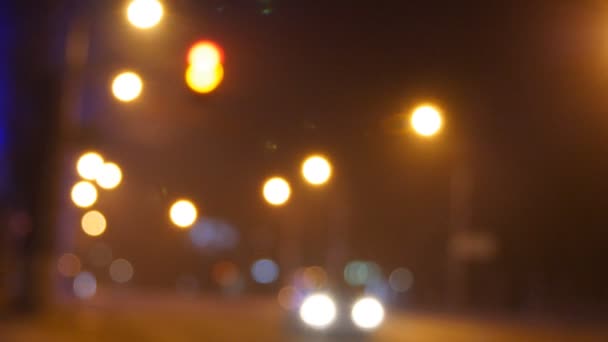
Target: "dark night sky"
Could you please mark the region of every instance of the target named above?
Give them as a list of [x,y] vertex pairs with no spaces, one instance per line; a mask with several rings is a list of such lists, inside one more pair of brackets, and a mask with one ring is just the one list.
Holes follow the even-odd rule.
[[[445,1],[275,1],[271,15],[262,15],[260,3],[175,1],[164,25],[152,32],[136,32],[119,20],[120,10],[97,12],[85,111],[93,124],[100,126],[100,149],[125,166],[125,187],[101,202],[119,227],[106,236],[123,253],[143,263],[169,262],[188,269],[192,252],[179,235],[167,228],[165,207],[174,196],[189,195],[200,203],[202,214],[231,220],[246,237],[254,235],[271,219],[259,196],[260,181],[272,173],[282,173],[298,184],[297,166],[306,153],[319,150],[331,154],[336,166],[336,186],[349,209],[353,257],[372,258],[388,268],[403,265],[412,267],[430,287],[441,282],[447,219],[449,173],[463,150],[474,172],[473,227],[497,233],[502,253],[489,267],[512,287],[539,282],[558,295],[570,292],[578,282],[591,297],[605,294],[606,277],[596,274],[605,254],[607,212],[604,196],[607,190],[608,110],[608,6],[596,1],[449,2]],[[216,93],[204,99],[190,94],[181,80],[188,45],[200,38],[214,39],[226,49],[226,78]],[[444,108],[447,123],[443,136],[428,142],[403,129],[400,115],[420,101],[433,100]],[[106,90],[111,74],[122,68],[135,68],[147,79],[145,96],[133,106],[115,105]],[[239,254],[243,259],[256,253],[244,246]],[[268,140],[279,145],[275,153],[264,148]],[[296,184],[296,197],[306,189]]]

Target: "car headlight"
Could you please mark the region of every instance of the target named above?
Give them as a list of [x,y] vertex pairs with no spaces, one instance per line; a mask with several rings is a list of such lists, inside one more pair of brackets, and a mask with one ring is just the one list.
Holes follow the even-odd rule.
[[383,322],[385,314],[383,305],[376,299],[372,297],[366,297],[356,301],[351,311],[351,319],[358,327],[367,330],[376,328]]
[[315,329],[322,329],[327,327],[332,324],[336,317],[336,305],[333,299],[327,295],[323,294],[313,294],[305,299],[302,303],[299,310],[300,317],[304,323]]

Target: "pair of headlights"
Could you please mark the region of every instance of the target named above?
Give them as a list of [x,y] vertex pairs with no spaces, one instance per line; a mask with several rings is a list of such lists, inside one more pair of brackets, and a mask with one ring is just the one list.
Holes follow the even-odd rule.
[[[324,329],[330,326],[335,320],[338,313],[335,301],[329,296],[325,294],[313,294],[306,298],[302,303],[299,310],[300,317],[304,323],[313,328],[318,329]],[[365,330],[375,329],[381,324],[384,319],[384,307],[376,298],[370,297],[364,297],[357,300],[352,307],[350,316],[353,323],[358,327]]]

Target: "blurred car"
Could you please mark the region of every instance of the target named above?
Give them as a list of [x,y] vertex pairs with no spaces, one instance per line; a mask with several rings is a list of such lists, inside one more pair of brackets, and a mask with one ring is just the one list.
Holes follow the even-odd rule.
[[289,315],[288,326],[291,331],[304,335],[348,337],[348,341],[364,339],[383,324],[385,316],[384,305],[378,297],[365,293],[359,289],[347,287],[332,287],[321,290],[304,291]]

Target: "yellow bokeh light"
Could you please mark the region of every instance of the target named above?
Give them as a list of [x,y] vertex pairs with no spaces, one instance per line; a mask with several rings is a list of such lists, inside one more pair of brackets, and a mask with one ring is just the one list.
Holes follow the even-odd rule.
[[266,201],[270,204],[276,206],[280,206],[286,204],[290,197],[291,193],[291,189],[289,183],[284,179],[280,177],[273,177],[266,181],[263,187],[263,195]]
[[124,72],[115,77],[112,83],[112,92],[116,99],[123,102],[130,102],[136,99],[140,96],[143,89],[143,83],[140,77],[136,73],[128,71],[130,72]]
[[198,68],[194,63],[188,67],[185,76],[186,82],[190,89],[198,93],[209,93],[216,89],[222,81],[224,76],[224,69],[222,64],[217,64],[213,69]]
[[76,206],[84,208],[92,206],[97,200],[98,195],[97,190],[93,184],[87,181],[82,181],[75,184],[72,188],[71,193],[71,197],[73,202]]
[[98,211],[89,211],[82,216],[81,222],[81,226],[83,231],[88,235],[94,237],[100,236],[105,232],[107,225],[106,219],[102,213]]
[[97,176],[104,162],[103,157],[94,151],[85,153],[78,159],[76,168],[79,175],[83,178],[87,180],[94,180]]
[[114,163],[105,163],[101,168],[96,180],[97,183],[101,188],[109,190],[116,188],[120,184],[122,180],[122,172],[118,165]]
[[197,208],[191,201],[183,199],[177,201],[171,206],[170,211],[170,218],[173,223],[178,227],[184,229],[188,228],[192,226],[196,220],[198,216]]
[[199,70],[212,70],[222,63],[223,53],[219,47],[212,42],[208,41],[202,41],[197,43],[189,50],[188,57],[188,63],[192,66]]
[[420,135],[427,137],[433,136],[439,132],[442,126],[443,122],[440,111],[439,109],[431,105],[421,105],[415,109],[411,117],[411,124],[414,130]]
[[332,172],[332,167],[329,161],[325,157],[318,155],[314,155],[307,158],[302,165],[302,174],[306,181],[311,184],[316,186],[325,184],[331,178]]
[[134,0],[129,5],[127,9],[127,17],[130,23],[136,27],[142,29],[148,29],[157,25],[161,20],[164,14],[164,10],[162,4],[156,0]]

